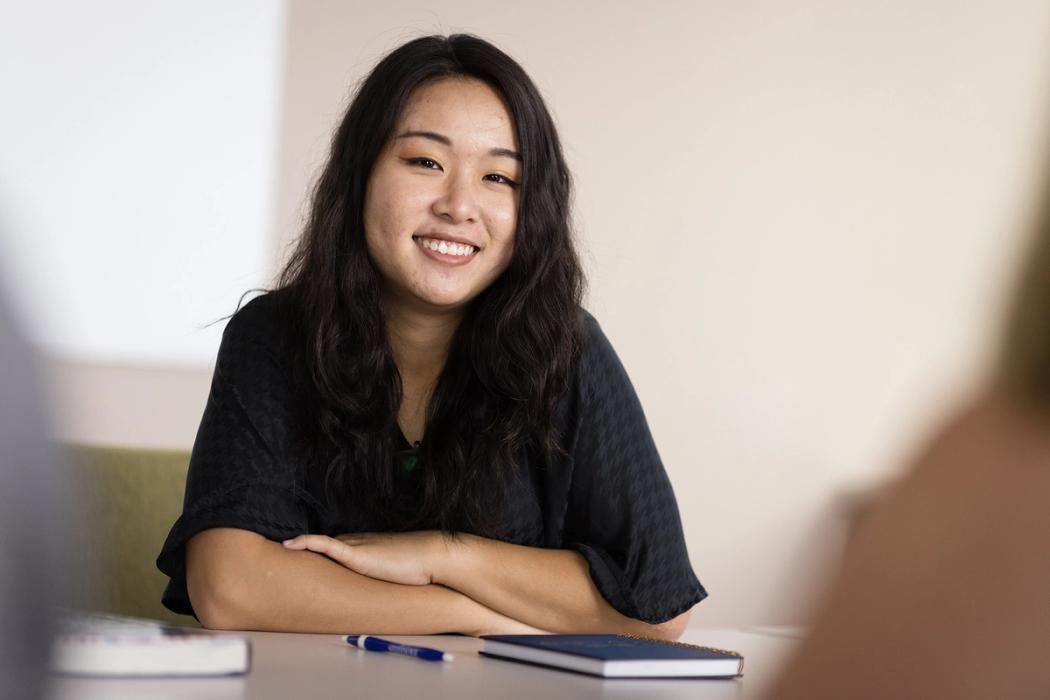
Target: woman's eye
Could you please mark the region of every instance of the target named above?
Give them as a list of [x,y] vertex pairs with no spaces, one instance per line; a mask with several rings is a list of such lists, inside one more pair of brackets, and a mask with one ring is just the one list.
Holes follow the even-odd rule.
[[437,170],[441,170],[441,166],[435,161],[429,158],[422,157],[406,159],[407,164],[416,165],[428,169]]
[[499,174],[493,173],[485,176],[485,179],[500,184],[505,184],[513,188],[517,187],[518,183],[504,176]]

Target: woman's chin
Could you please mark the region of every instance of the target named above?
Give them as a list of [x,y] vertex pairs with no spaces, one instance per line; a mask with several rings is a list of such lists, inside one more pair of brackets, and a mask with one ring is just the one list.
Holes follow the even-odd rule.
[[388,300],[397,304],[406,310],[412,309],[418,312],[429,312],[443,314],[464,309],[482,290],[475,284],[452,283],[452,280],[442,279],[428,285],[422,280],[413,280],[412,283],[401,285],[391,285],[387,286]]
[[421,307],[428,308],[440,313],[453,311],[464,308],[473,295],[461,290],[443,290],[441,291],[431,291],[424,293],[418,293],[414,295],[417,301]]

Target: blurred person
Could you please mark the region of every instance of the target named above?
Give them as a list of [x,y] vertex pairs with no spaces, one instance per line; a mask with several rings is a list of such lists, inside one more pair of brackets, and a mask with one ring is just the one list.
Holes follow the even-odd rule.
[[69,561],[65,554],[68,476],[63,470],[57,450],[47,441],[43,408],[31,352],[4,300],[0,298],[0,469],[0,639],[0,698],[22,699],[43,697],[55,605],[61,603],[64,583],[69,575]]
[[917,460],[914,468],[888,490],[861,523],[844,559],[839,578],[826,597],[808,635],[768,697],[776,700],[873,699],[1005,700],[1050,697],[1050,546],[1046,545],[1050,527],[1050,199],[1048,195],[1010,316],[998,370],[986,392],[945,425]]

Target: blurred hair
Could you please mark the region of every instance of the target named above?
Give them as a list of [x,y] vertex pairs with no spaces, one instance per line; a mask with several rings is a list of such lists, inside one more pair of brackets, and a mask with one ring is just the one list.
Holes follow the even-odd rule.
[[1050,409],[1050,177],[1043,200],[1040,204],[1033,232],[1033,237],[1015,293],[1004,340],[1000,370],[1002,383],[1009,392],[1026,401],[1034,401]]
[[[315,189],[306,228],[279,279],[275,295],[293,346],[295,385],[304,435],[309,444],[333,448],[322,461],[329,499],[348,499],[391,529],[439,528],[449,531],[491,532],[505,498],[505,485],[521,449],[531,447],[544,460],[561,450],[553,425],[554,408],[575,364],[581,343],[580,301],[584,282],[570,232],[571,180],[552,118],[532,81],[514,60],[481,38],[461,34],[424,37],[408,42],[384,57],[361,83],[333,139],[329,158]],[[501,96],[512,116],[523,160],[517,225],[510,267],[469,305],[428,406],[425,433],[419,455],[420,485],[411,499],[403,492],[396,426],[403,386],[387,340],[379,274],[366,250],[363,221],[366,188],[375,160],[390,140],[413,91],[428,83],[453,76],[481,80]]]

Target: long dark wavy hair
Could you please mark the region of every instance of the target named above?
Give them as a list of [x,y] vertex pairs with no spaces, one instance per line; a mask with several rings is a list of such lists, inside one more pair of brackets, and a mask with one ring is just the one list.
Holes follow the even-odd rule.
[[[507,487],[524,449],[548,463],[561,449],[554,421],[556,406],[574,368],[582,343],[580,304],[584,281],[570,232],[571,180],[552,119],[534,83],[512,58],[479,37],[461,35],[418,37],[385,56],[362,82],[333,138],[329,158],[317,183],[304,232],[281,275],[274,295],[289,330],[302,431],[308,445],[328,447],[314,468],[323,469],[329,502],[350,502],[388,530],[440,529],[450,532],[494,533],[505,504]],[[511,261],[501,276],[469,304],[427,408],[425,430],[408,490],[396,418],[402,398],[401,378],[388,343],[379,274],[366,249],[363,220],[366,185],[377,157],[393,135],[409,96],[423,84],[452,76],[481,80],[500,94],[513,118],[523,160],[517,224]]]

